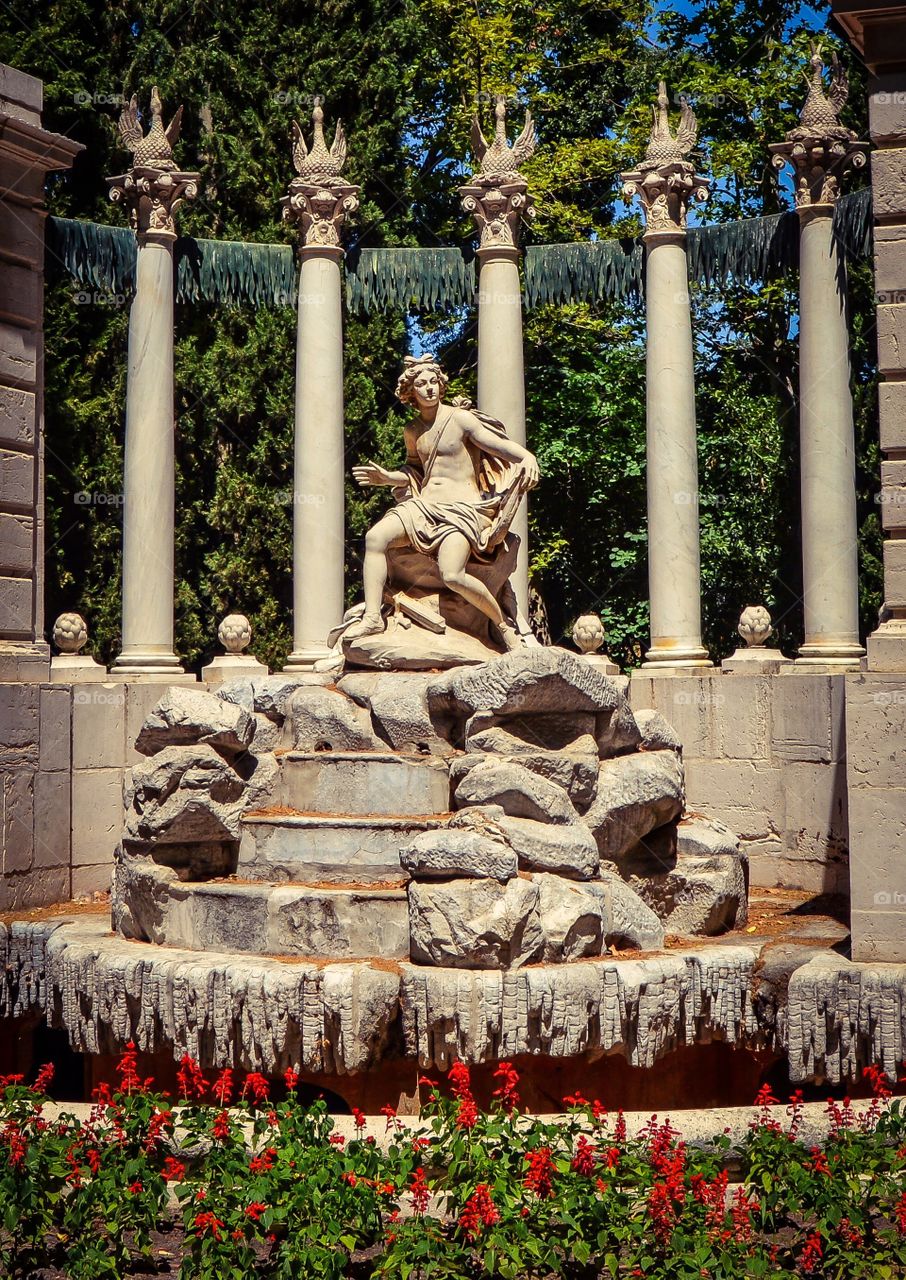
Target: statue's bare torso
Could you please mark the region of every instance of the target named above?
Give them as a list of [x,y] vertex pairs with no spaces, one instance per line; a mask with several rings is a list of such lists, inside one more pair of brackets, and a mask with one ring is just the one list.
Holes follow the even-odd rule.
[[410,457],[416,454],[423,468],[434,458],[419,496],[425,501],[438,502],[465,502],[476,503],[482,499],[478,481],[481,449],[470,439],[470,430],[481,425],[468,410],[441,405],[436,420],[429,426],[419,416],[407,424],[404,430],[407,452]]

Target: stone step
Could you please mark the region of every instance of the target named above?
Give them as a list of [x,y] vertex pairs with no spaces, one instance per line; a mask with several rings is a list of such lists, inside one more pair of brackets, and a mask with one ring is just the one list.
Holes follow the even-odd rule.
[[150,884],[147,880],[142,898],[133,902],[131,915],[151,942],[198,951],[222,951],[268,956],[300,956],[324,958],[364,958],[409,959],[409,936],[406,888],[395,887],[332,888],[294,884],[271,885],[230,882],[180,882],[158,874]]
[[316,815],[285,810],[252,812],[243,817],[237,873],[240,879],[275,881],[301,881],[336,884],[394,882],[406,877],[399,862],[399,852],[418,832],[446,825],[451,814],[356,816]]
[[450,809],[450,786],[447,764],[438,758],[374,752],[289,752],[279,756],[280,771],[274,792],[274,804],[288,807],[307,814],[324,814],[342,816],[393,816],[443,814]]

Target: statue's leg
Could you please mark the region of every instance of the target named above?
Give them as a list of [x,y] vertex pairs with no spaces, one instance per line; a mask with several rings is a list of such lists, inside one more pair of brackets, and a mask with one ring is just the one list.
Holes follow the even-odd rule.
[[444,584],[465,598],[489,618],[496,626],[507,650],[521,648],[521,641],[515,629],[508,624],[496,599],[484,584],[476,577],[465,571],[471,552],[469,541],[463,534],[456,532],[447,535],[440,544],[437,554],[438,566]]
[[352,639],[381,632],[384,628],[381,612],[384,589],[388,575],[387,552],[390,548],[407,544],[408,540],[402,523],[397,515],[391,510],[367,532],[365,540],[365,554],[363,564],[363,581],[365,601],[365,611],[362,619],[344,632],[344,639]]

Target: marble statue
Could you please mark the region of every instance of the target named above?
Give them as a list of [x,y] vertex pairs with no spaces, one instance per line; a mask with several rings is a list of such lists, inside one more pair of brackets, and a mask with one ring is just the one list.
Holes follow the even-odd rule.
[[[442,611],[407,591],[387,593],[388,576],[394,580],[393,565],[407,549],[433,562],[437,588],[466,602],[485,625],[485,643],[511,651],[523,644],[507,573],[501,581],[492,582],[478,570],[512,555],[513,534],[508,537],[511,522],[526,492],[539,482],[539,469],[534,455],[508,437],[503,424],[472,408],[466,399],[442,400],[449,381],[433,354],[407,358],[396,389],[399,399],[417,411],[403,431],[408,459],[400,470],[389,470],[370,461],[352,468],[359,486],[392,486],[398,503],[367,532],[363,572],[365,602],[362,616],[345,627],[341,640],[347,653],[350,644],[385,632],[384,608],[392,601],[394,615],[404,614],[404,628],[413,623],[439,635],[447,628]],[[481,628],[462,621],[462,614],[451,625],[478,635]],[[402,580],[418,587],[420,580],[409,571]]]

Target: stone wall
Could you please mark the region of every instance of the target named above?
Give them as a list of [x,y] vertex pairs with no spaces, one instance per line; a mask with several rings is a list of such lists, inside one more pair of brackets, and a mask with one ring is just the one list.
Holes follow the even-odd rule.
[[813,892],[846,892],[848,887],[848,837],[844,711],[844,676],[803,672],[791,666],[787,673],[746,675],[719,671],[671,675],[638,671],[632,674],[630,696],[633,708],[654,707],[674,726],[684,746],[687,808],[722,820],[737,833],[749,854],[751,884],[797,888]]

